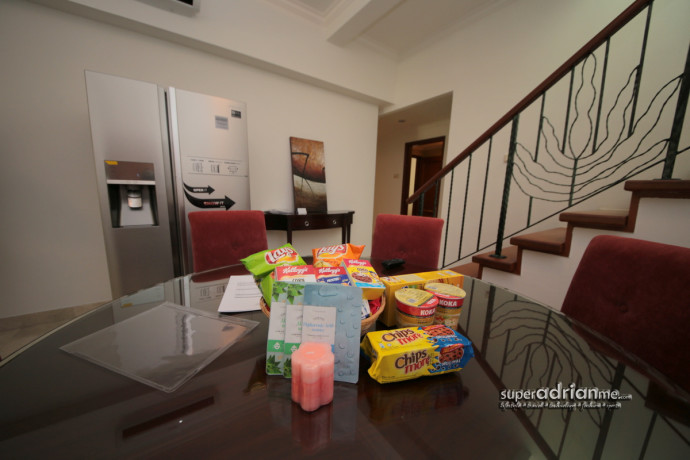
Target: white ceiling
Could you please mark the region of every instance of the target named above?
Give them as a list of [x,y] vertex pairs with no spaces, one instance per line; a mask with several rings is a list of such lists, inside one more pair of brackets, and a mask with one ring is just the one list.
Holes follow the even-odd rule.
[[382,51],[397,57],[402,57],[411,52],[432,42],[447,32],[458,29],[510,0],[268,0],[271,2],[320,25],[324,32],[324,39],[339,46],[345,46],[356,40],[373,46]]

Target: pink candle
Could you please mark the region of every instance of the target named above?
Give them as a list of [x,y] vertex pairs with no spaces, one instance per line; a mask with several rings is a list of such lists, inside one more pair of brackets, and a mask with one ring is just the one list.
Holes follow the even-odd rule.
[[301,344],[298,350],[292,354],[292,400],[300,404],[303,410],[311,412],[332,401],[333,397],[334,373],[334,355],[331,350],[330,344],[325,343],[307,342]]

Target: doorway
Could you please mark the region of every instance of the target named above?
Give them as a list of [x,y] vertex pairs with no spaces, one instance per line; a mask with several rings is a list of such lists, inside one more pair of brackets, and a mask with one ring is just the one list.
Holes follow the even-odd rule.
[[406,203],[407,198],[442,169],[445,146],[445,136],[405,143],[405,157],[404,161],[401,200],[400,215],[419,215],[431,217],[436,217],[438,209],[438,187],[433,187],[426,191],[423,202],[418,200],[413,206]]

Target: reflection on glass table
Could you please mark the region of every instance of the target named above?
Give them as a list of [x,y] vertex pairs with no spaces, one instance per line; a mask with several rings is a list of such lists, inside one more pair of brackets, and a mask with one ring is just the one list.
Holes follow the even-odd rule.
[[[178,457],[292,458],[310,456],[330,458],[690,458],[688,395],[622,349],[613,357],[591,347],[586,327],[575,324],[561,313],[480,280],[465,277],[466,297],[458,328],[473,341],[476,356],[460,372],[382,385],[369,378],[365,361],[361,360],[359,382],[355,385],[336,381],[333,403],[312,413],[303,412],[290,398],[290,380],[264,374],[268,320],[261,311],[234,314],[230,317],[259,322],[256,327],[173,392],[164,392],[60,350],[65,345],[169,302],[215,315],[229,277],[246,273],[240,265],[178,278],[105,305],[50,334],[14,358],[0,364],[0,458],[67,457],[71,458]],[[151,342],[166,336],[163,324],[150,330]],[[579,400],[574,392],[586,389],[601,392]],[[621,399],[610,399],[612,391],[619,391]]]
[[[548,456],[583,458],[682,458],[690,453],[690,407],[687,393],[665,379],[652,368],[584,326],[573,322],[562,314],[500,288],[475,280],[468,292],[468,302],[472,306],[461,319],[461,327],[473,340],[480,357],[479,362],[498,389],[502,408],[515,414]],[[600,343],[607,343],[609,354],[596,351]],[[553,398],[560,391],[561,398]]]

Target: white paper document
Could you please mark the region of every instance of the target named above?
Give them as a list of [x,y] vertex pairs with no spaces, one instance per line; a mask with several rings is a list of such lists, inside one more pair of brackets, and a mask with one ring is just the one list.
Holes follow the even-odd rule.
[[260,310],[260,300],[262,295],[254,280],[253,275],[242,275],[238,276],[231,276],[229,280],[228,285],[221,300],[218,311],[222,313]]

